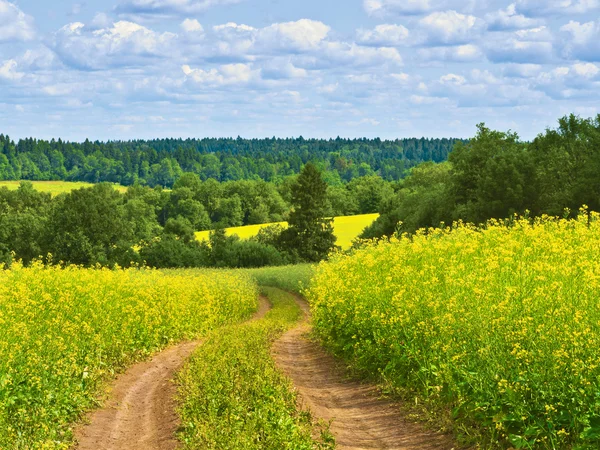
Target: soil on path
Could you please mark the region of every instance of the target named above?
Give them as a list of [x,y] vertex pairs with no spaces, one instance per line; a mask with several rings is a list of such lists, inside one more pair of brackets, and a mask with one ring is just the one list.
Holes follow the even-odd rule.
[[293,381],[300,398],[301,406],[310,410],[313,416],[331,423],[330,431],[335,436],[337,449],[440,450],[454,449],[455,445],[448,436],[428,431],[421,426],[407,421],[402,415],[399,405],[392,402],[381,399],[377,387],[348,380],[343,370],[335,359],[307,337],[310,332],[309,318],[310,310],[304,298],[296,297],[298,304],[304,310],[305,318],[300,326],[288,332],[277,341],[273,348],[273,354],[278,367]]
[[[89,424],[76,430],[75,437],[77,443],[74,448],[81,450],[173,450],[179,447],[175,435],[180,423],[175,410],[176,385],[173,381],[174,376],[202,341],[194,341],[179,344],[168,348],[155,356],[152,360],[134,365],[114,381],[103,408],[95,411],[89,417]],[[252,320],[259,320],[269,311],[270,305],[266,298],[261,297],[258,311]]]

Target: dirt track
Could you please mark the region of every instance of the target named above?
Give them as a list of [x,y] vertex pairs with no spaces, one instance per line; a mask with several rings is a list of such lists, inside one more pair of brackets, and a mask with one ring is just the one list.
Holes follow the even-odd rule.
[[380,399],[376,387],[347,380],[346,376],[334,359],[317,344],[309,340],[306,336],[310,331],[308,318],[310,313],[308,306],[302,298],[296,298],[305,313],[305,319],[300,326],[290,331],[277,341],[273,349],[273,354],[277,364],[296,386],[303,407],[308,408],[315,418],[332,421],[330,430],[336,439],[336,448],[357,450],[362,449],[417,450],[448,450],[454,448],[452,440],[447,436],[426,431],[421,426],[408,422],[402,417],[399,407],[393,403]]
[[[172,380],[175,374],[202,342],[194,341],[173,346],[158,354],[150,361],[136,364],[115,380],[110,391],[108,399],[103,408],[92,413],[89,418],[90,424],[80,427],[75,433],[78,450],[171,450],[176,448],[178,444],[175,438],[175,433],[179,425],[174,402],[176,387]],[[268,301],[261,297],[259,310],[252,320],[258,320],[266,314],[270,307]]]

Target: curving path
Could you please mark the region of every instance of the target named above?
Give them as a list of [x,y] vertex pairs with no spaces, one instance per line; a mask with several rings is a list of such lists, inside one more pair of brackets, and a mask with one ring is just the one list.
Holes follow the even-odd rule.
[[[82,450],[174,450],[178,445],[175,435],[179,424],[175,409],[176,386],[172,381],[174,376],[202,341],[193,341],[175,345],[156,355],[152,360],[134,365],[115,380],[111,387],[109,398],[102,409],[97,410],[91,414],[89,424],[76,430],[75,436],[77,444],[74,448]],[[270,306],[266,298],[260,297],[259,310],[251,320],[258,320],[268,312]]]
[[317,344],[308,340],[310,311],[305,300],[296,296],[296,301],[303,310],[305,317],[301,325],[288,332],[277,341],[273,348],[273,354],[278,367],[292,380],[299,394],[302,406],[310,410],[314,418],[331,421],[330,429],[336,440],[336,448],[352,450],[367,449],[410,450],[451,450],[456,446],[448,436],[427,431],[421,426],[407,421],[402,415],[398,406],[391,402],[380,399],[377,387],[348,380],[334,358],[326,352]]

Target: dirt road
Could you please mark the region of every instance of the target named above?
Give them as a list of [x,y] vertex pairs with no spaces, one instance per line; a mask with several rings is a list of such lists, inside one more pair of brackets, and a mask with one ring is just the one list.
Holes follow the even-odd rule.
[[417,450],[448,450],[454,448],[452,440],[447,436],[427,431],[420,425],[411,423],[404,419],[398,406],[391,402],[380,399],[376,387],[348,380],[343,371],[332,357],[317,344],[308,340],[307,335],[310,331],[308,305],[303,299],[296,297],[305,314],[305,319],[300,326],[290,331],[277,341],[273,349],[273,354],[277,364],[292,381],[296,387],[301,399],[302,406],[309,409],[314,417],[332,422],[330,430],[336,439],[336,448],[357,450],[362,449]]
[[[82,450],[174,450],[178,445],[175,434],[179,424],[175,409],[174,397],[176,392],[176,386],[172,381],[174,376],[202,341],[182,343],[168,348],[155,356],[152,360],[134,365],[115,380],[111,387],[108,399],[103,408],[92,413],[89,418],[89,425],[80,427],[75,434],[77,444],[74,448]],[[257,320],[263,317],[270,308],[267,298],[260,297],[259,310],[251,320]]]

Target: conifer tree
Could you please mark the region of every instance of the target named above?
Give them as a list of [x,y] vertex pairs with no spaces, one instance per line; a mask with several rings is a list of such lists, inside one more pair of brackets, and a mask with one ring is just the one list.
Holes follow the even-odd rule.
[[318,169],[311,162],[305,165],[292,188],[292,211],[289,218],[289,228],[282,233],[281,238],[284,247],[290,252],[307,261],[314,262],[324,259],[335,246],[336,238],[333,232],[332,219],[326,217],[326,205],[327,185]]

